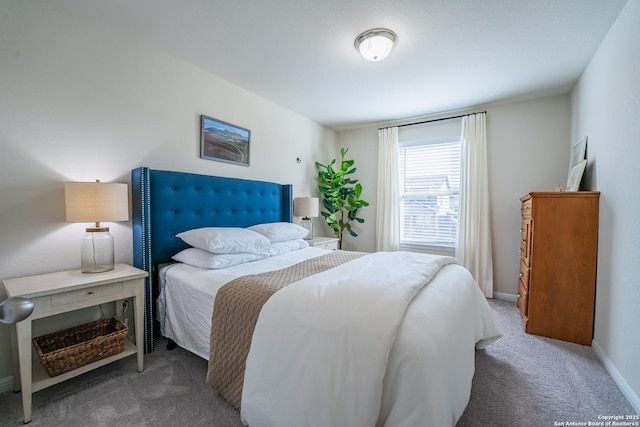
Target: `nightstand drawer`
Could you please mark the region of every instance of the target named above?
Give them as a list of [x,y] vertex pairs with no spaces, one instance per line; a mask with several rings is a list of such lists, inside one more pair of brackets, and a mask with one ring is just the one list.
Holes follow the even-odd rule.
[[105,296],[117,294],[123,292],[123,284],[121,282],[111,284],[85,288],[59,294],[55,294],[51,296],[51,303],[52,307],[57,307],[77,302],[84,301]]
[[324,249],[333,250],[337,250],[337,241],[332,241],[330,242],[315,244],[312,246]]
[[338,243],[339,239],[336,237],[322,237],[318,236],[311,239],[312,240],[307,240],[309,246],[330,250],[338,250]]

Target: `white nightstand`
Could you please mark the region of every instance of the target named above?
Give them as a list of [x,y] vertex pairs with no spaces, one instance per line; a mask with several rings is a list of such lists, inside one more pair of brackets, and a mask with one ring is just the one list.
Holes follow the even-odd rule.
[[314,237],[310,240],[307,240],[310,246],[322,248],[332,250],[338,250],[338,243],[339,239],[336,237]]
[[[13,379],[15,392],[22,390],[24,422],[28,423],[31,419],[32,393],[133,354],[137,354],[137,368],[140,373],[143,369],[144,346],[143,341],[144,321],[144,282],[147,272],[125,264],[117,264],[114,270],[102,273],[84,274],[79,270],[75,270],[3,280],[4,289],[9,297],[23,297],[31,299],[34,304],[34,312],[26,319],[10,327],[13,361]],[[110,302],[116,302],[116,316],[122,315],[122,299],[134,298],[135,334],[136,345],[127,341],[123,352],[50,378],[40,362],[32,363],[32,321],[54,315]]]

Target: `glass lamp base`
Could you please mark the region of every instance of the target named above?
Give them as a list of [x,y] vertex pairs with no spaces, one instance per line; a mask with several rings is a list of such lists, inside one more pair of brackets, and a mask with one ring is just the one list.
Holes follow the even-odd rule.
[[312,240],[313,238],[313,224],[311,220],[307,218],[303,218],[300,223],[301,227],[306,229],[310,232],[304,238],[304,240]]
[[81,241],[81,273],[99,273],[109,271],[114,269],[114,243],[113,236],[110,235],[108,228],[97,228],[93,229],[88,229]]
[[81,272],[84,273],[89,274],[100,273],[108,271],[114,270],[115,267],[114,264],[110,264],[112,265],[98,265],[90,267],[85,267],[81,269]]

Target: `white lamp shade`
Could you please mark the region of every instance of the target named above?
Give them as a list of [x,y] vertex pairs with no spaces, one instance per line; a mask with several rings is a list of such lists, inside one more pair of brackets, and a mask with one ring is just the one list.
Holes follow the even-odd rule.
[[300,198],[295,198],[293,202],[294,208],[293,215],[296,216],[308,218],[313,217],[317,217],[319,210],[319,199],[312,197],[304,197]]
[[380,61],[386,58],[391,52],[397,39],[397,37],[395,33],[389,30],[383,29],[373,29],[360,34],[356,39],[354,45],[366,61],[375,62]]
[[127,184],[119,183],[83,182],[65,183],[65,192],[66,218],[67,222],[104,222],[127,221],[129,218],[128,195]]

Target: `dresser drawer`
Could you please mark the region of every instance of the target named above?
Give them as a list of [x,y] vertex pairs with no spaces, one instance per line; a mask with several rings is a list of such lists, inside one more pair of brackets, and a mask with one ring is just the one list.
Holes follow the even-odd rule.
[[532,247],[531,245],[532,241],[532,230],[533,222],[530,218],[522,221],[520,241],[521,246],[520,251],[521,258],[527,266],[530,266],[531,251]]
[[58,294],[51,295],[51,306],[56,307],[78,302],[120,293],[123,293],[123,283],[121,282],[85,288]]
[[517,302],[517,306],[520,310],[521,317],[525,322],[528,318],[528,299],[529,293],[525,288],[523,283],[519,279],[518,289]]
[[531,222],[530,218],[522,221],[521,226],[520,233],[521,231],[521,239],[525,241],[528,237],[529,233],[529,229]]
[[531,218],[532,203],[532,199],[528,199],[524,201],[523,200],[521,207],[521,211],[522,217],[523,219],[527,219]]
[[524,288],[528,293],[529,289],[529,274],[530,270],[524,261],[524,260],[521,259],[520,266],[519,279],[522,284]]

